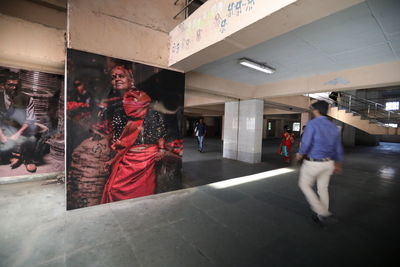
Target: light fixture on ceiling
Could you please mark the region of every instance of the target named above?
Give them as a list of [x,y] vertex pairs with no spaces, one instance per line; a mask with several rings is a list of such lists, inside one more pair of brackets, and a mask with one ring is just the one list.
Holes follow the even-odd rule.
[[258,63],[248,59],[244,58],[241,59],[239,59],[239,64],[243,65],[243,66],[251,68],[268,74],[273,74],[275,71],[276,70],[264,64]]

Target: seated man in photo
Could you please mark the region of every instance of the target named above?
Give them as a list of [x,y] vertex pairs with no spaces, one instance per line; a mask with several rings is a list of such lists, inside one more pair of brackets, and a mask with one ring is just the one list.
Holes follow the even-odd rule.
[[18,75],[15,73],[10,73],[4,85],[4,91],[0,93],[0,163],[9,162],[12,169],[16,168],[22,164],[25,164],[26,170],[30,172],[35,172],[37,168],[34,162],[35,150],[37,139],[35,136],[36,130],[36,118],[34,112],[34,106],[33,99],[29,96],[20,92],[20,84]]

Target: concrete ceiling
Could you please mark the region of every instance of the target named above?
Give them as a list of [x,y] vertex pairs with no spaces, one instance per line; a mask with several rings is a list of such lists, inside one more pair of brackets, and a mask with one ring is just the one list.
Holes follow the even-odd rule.
[[[400,60],[400,0],[369,0],[304,26],[248,49],[209,64],[203,65],[194,71],[199,72],[230,80],[256,85],[299,77],[309,76],[368,65]],[[260,62],[264,62],[277,69],[276,73],[269,75],[240,66],[236,61],[243,56]]]

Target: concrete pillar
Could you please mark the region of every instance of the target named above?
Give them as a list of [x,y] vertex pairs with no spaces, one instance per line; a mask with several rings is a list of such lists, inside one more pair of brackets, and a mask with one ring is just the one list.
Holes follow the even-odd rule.
[[353,147],[355,146],[355,142],[356,128],[353,127],[347,124],[343,123],[343,127],[342,136],[343,145],[347,147]]
[[275,136],[276,138],[280,138],[282,137],[284,124],[285,123],[284,120],[278,120],[277,118],[276,123],[275,132]]
[[307,124],[310,119],[310,113],[308,112],[304,112],[302,113],[301,114],[301,132],[302,134],[302,130],[303,126],[307,125]]
[[262,138],[265,139],[267,138],[268,126],[268,119],[263,119],[263,125],[262,134]]
[[221,136],[221,140],[224,140],[224,126],[225,116],[222,116],[222,123]]
[[235,159],[250,163],[256,163],[261,162],[262,146],[263,114],[263,110],[264,104],[263,100],[255,99],[236,102],[229,102],[225,103],[224,126],[223,158]]
[[239,102],[226,102],[225,107],[223,128],[223,157],[230,159],[237,159],[238,139],[238,129],[239,107]]
[[252,99],[250,100],[240,101],[239,110],[239,122],[238,145],[238,160],[250,163],[257,163],[261,162],[262,146],[263,113],[264,105],[264,101],[259,99]]

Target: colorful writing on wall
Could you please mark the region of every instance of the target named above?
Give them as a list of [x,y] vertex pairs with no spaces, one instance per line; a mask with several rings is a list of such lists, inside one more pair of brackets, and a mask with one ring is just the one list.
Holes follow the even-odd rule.
[[194,18],[192,19],[189,18],[178,26],[181,37],[171,43],[170,53],[170,57],[174,57],[190,49],[193,44],[201,42],[209,33],[214,34],[216,33],[222,35],[229,29],[230,23],[232,20],[247,16],[251,16],[252,12],[256,10],[257,4],[260,0],[239,0],[235,1],[229,0],[222,0],[215,3],[207,10],[209,11],[200,14],[196,13],[193,14]]

